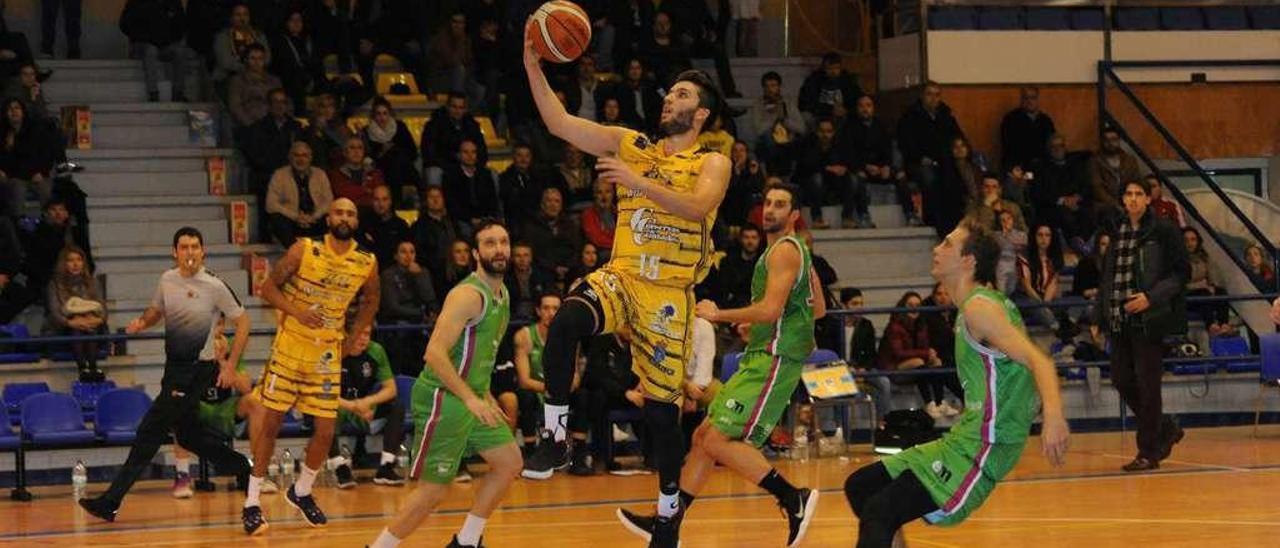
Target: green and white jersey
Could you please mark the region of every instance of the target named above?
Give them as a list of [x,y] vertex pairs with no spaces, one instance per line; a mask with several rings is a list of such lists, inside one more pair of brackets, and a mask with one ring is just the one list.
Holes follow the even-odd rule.
[[528,358],[529,359],[530,375],[531,379],[542,382],[545,381],[542,360],[545,342],[539,332],[536,324],[528,326],[529,335],[531,346]]
[[[496,356],[501,338],[506,331],[509,319],[509,297],[504,287],[496,294],[477,274],[473,273],[458,284],[452,291],[478,291],[483,299],[483,311],[480,317],[467,324],[450,351],[450,360],[457,368],[459,374],[476,394],[488,394]],[[442,388],[443,384],[429,366],[420,373],[419,382],[426,385],[427,389]]]
[[[947,435],[984,444],[1025,443],[1037,410],[1037,398],[1033,375],[1025,365],[1014,361],[1000,351],[986,347],[967,332],[962,311],[956,318],[955,352],[958,374],[965,393],[965,410]],[[1004,309],[1007,319],[1019,329],[1024,329],[1023,321],[1015,304],[1000,291],[981,287],[971,292],[964,302],[977,298],[994,301]]]
[[795,245],[801,254],[800,270],[788,296],[782,312],[777,321],[770,323],[756,323],[751,325],[746,352],[759,352],[803,362],[807,359],[815,347],[813,303],[810,280],[812,259],[809,249],[794,235],[788,235],[771,244],[758,260],[754,268],[751,284],[751,299],[753,303],[763,299],[767,285],[769,273],[766,265],[771,253],[781,245]]

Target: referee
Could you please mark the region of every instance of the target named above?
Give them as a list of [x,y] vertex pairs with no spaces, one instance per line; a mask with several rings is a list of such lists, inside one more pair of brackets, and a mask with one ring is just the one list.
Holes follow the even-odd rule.
[[[89,513],[105,521],[113,521],[123,498],[153,458],[162,444],[168,443],[169,433],[174,432],[179,444],[213,463],[221,473],[235,473],[240,485],[245,485],[250,465],[244,456],[225,445],[217,436],[203,428],[198,419],[197,404],[215,378],[219,387],[230,387],[235,378],[235,368],[248,341],[250,321],[236,295],[222,280],[203,268],[204,251],[202,235],[195,228],[182,227],[173,235],[173,253],[178,266],[163,273],[151,303],[142,315],[127,326],[126,333],[138,333],[164,320],[166,362],[160,392],[139,426],[136,440],[126,461],[105,493],[96,498],[79,500],[80,505]],[[220,316],[235,324],[234,339],[230,353],[225,361],[215,361],[214,332]]]

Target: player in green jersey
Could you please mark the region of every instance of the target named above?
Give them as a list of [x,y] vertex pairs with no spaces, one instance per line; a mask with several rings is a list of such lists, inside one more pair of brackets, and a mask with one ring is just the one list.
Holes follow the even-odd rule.
[[923,517],[930,524],[955,525],[979,507],[996,485],[1018,462],[1037,411],[1037,390],[1042,404],[1042,452],[1054,467],[1064,463],[1069,432],[1063,413],[1056,371],[1052,360],[1027,337],[1016,305],[993,287],[1001,248],[989,232],[964,222],[933,249],[932,275],[958,300],[955,352],[958,374],[965,389],[965,409],[950,430],[938,440],[911,448],[852,473],[845,482],[845,494],[860,522],[858,548],[887,547],[903,543],[899,529],[907,523]]
[[416,435],[409,478],[422,481],[371,546],[375,548],[395,547],[424,521],[446,495],[463,457],[478,453],[491,469],[477,488],[472,506],[463,526],[448,547],[480,547],[483,526],[523,467],[522,457],[504,416],[489,390],[497,350],[508,323],[510,298],[502,282],[511,256],[507,229],[495,220],[480,221],[475,232],[477,270],[449,291],[425,352],[426,366],[413,386],[412,403]]
[[[785,410],[798,383],[805,361],[815,347],[814,320],[825,315],[825,305],[807,246],[795,235],[794,226],[799,217],[798,191],[790,185],[774,184],[765,189],[763,208],[763,227],[769,245],[755,265],[751,285],[752,304],[744,308],[721,310],[711,300],[697,303],[695,315],[713,322],[751,323],[750,336],[737,373],[722,387],[708,409],[708,416],[694,434],[692,447],[683,466],[680,481],[681,508],[676,520],[677,525],[718,462],[775,496],[790,524],[786,547],[799,545],[815,512],[819,491],[791,486],[759,451]],[[616,515],[627,529],[646,540],[652,536],[654,518],[619,509]]]

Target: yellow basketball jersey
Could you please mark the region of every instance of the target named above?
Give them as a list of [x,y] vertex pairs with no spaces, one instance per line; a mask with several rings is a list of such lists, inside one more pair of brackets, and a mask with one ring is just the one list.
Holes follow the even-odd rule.
[[[690,221],[668,212],[640,192],[618,187],[618,219],[610,265],[614,269],[662,285],[685,287],[697,282],[705,276],[713,250],[711,231],[716,215],[715,208],[704,220]],[[703,160],[711,151],[698,144],[669,156],[662,153],[662,142],[653,142],[641,133],[629,132],[620,143],[618,157],[645,177],[662,183],[674,191],[692,193],[701,170]]]
[[308,328],[291,315],[285,318],[282,328],[302,336],[324,340],[343,339],[346,314],[351,301],[376,267],[376,260],[374,255],[353,245],[346,253],[338,254],[327,245],[329,235],[322,240],[300,238],[304,251],[299,269],[283,288],[283,292],[286,297],[303,307],[318,310],[323,317],[324,327],[316,329]]

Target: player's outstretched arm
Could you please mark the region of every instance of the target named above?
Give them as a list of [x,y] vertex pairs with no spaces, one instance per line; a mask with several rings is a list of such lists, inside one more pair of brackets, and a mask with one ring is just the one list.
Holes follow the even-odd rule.
[[541,68],[539,56],[533,48],[531,40],[526,35],[524,45],[524,62],[533,98],[543,121],[552,134],[572,144],[581,150],[596,157],[610,156],[617,153],[621,140],[628,130],[617,127],[606,126],[569,114],[556,96]]
[[641,192],[664,209],[686,220],[697,222],[703,220],[718,208],[725,195],[731,176],[731,163],[728,158],[718,153],[711,153],[703,160],[701,170],[692,192],[677,191],[669,188],[663,183],[646,178],[632,170],[627,164],[616,158],[605,157],[598,160],[596,166],[600,180],[610,181],[625,187]]
[[798,277],[802,261],[799,249],[794,245],[780,245],[770,253],[766,264],[769,274],[763,298],[744,308],[720,310],[713,301],[706,300],[699,302],[695,308],[695,315],[713,322],[736,323],[771,323],[777,321],[783,312],[790,292]]
[[476,394],[459,374],[449,355],[450,350],[456,342],[469,321],[483,314],[483,298],[476,289],[461,284],[447,294],[443,307],[427,345],[424,355],[425,363],[452,394],[464,402],[468,409],[482,422],[488,426],[495,426],[503,422],[502,415],[498,409]]
[[1064,416],[1057,374],[1052,359],[1039,349],[1023,332],[1009,321],[1000,305],[990,300],[980,298],[970,300],[963,309],[965,326],[973,336],[1027,367],[1033,374],[1043,405],[1043,419],[1041,437],[1044,455],[1055,467],[1064,464],[1068,444],[1069,430]]

